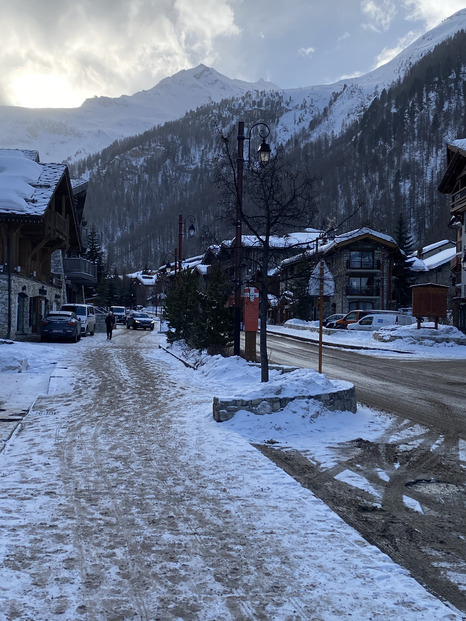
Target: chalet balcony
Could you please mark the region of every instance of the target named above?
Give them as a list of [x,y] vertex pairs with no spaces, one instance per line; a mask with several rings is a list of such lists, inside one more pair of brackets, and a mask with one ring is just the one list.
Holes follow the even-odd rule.
[[79,285],[93,285],[97,284],[97,268],[96,264],[82,257],[64,258],[64,268],[65,276],[73,283]]
[[380,271],[381,267],[381,261],[379,260],[373,261],[372,264],[368,264],[360,262],[360,263],[354,261],[349,258],[346,262],[346,271],[359,271],[363,270],[366,272],[376,271]]
[[462,258],[460,254],[456,254],[450,261],[450,268],[452,272],[457,273],[461,273],[462,265]]
[[48,214],[46,220],[46,236],[53,242],[57,239],[63,241],[68,240],[69,236],[69,222],[63,217],[58,213],[53,211]]
[[466,188],[464,188],[459,191],[451,195],[450,212],[453,214],[464,213],[466,210]]
[[367,285],[362,287],[354,286],[346,286],[345,291],[346,296],[351,297],[351,296],[364,297],[380,297],[380,285]]

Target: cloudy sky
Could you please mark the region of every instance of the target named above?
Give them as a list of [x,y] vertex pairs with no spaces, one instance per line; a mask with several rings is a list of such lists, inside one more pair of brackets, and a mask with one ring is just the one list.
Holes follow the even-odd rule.
[[231,78],[253,81],[263,78],[285,88],[332,83],[344,77],[360,75],[387,61],[421,35],[466,5],[463,0],[278,0],[0,0],[2,43],[0,50],[0,105],[17,105],[29,107],[72,107],[81,105],[85,98],[104,95],[114,97],[152,88],[163,78],[203,62]]

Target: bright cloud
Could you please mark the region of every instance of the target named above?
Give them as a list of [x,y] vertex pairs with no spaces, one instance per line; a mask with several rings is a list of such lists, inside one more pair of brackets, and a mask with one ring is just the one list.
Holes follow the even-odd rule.
[[407,9],[408,13],[407,19],[412,20],[418,20],[424,22],[427,29],[434,27],[446,18],[460,10],[465,8],[465,0],[403,0],[403,6]]
[[381,53],[377,56],[374,65],[374,69],[385,64],[391,60],[400,53],[423,33],[417,33],[411,30],[409,33],[399,40],[397,45],[393,47],[385,48],[381,51]]
[[182,69],[189,68],[203,62],[210,65],[215,59],[215,43],[218,38],[236,36],[239,32],[228,0],[119,0],[83,0],[79,3],[69,0],[44,4],[29,0],[21,0],[22,11],[13,2],[6,9],[2,7],[2,47],[0,51],[0,66],[4,83],[3,92],[9,100],[1,103],[42,107],[45,94],[36,88],[37,75],[44,78],[42,89],[47,91],[49,99],[52,91],[56,101],[55,106],[79,105],[92,89],[93,94],[115,96],[151,87],[161,79]]
[[301,56],[306,57],[311,56],[316,50],[317,49],[311,46],[309,47],[305,47],[307,48],[302,47],[298,50],[298,54]]
[[379,32],[387,31],[390,27],[397,12],[396,4],[391,0],[384,0],[380,1],[372,0],[363,0],[361,6],[362,12],[368,17],[370,21],[364,24],[363,27]]
[[255,81],[262,77],[283,88],[335,82],[343,75],[360,75],[389,59],[416,35],[420,35],[463,7],[464,0],[335,0],[330,4],[298,0],[288,3],[278,0],[141,0],[51,0],[44,2],[33,0],[0,1],[2,22],[2,45],[0,49],[0,105],[17,105],[31,107],[72,107],[95,95],[115,97],[151,88],[163,78],[203,63],[232,78]]

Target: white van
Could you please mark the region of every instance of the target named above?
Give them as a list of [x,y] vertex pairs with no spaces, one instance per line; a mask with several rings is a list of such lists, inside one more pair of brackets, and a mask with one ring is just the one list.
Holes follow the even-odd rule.
[[370,314],[365,316],[355,323],[349,324],[347,327],[348,330],[364,330],[369,331],[391,326],[406,325],[410,325],[416,322],[416,320],[413,316],[393,313],[379,313],[375,314]]
[[123,306],[111,306],[110,309],[113,313],[115,317],[115,328],[117,323],[125,324],[126,322],[126,308]]
[[78,304],[63,304],[60,310],[65,311],[73,311],[81,321],[81,336],[87,336],[89,333],[92,337],[95,332],[96,318],[94,306],[83,304],[76,303]]

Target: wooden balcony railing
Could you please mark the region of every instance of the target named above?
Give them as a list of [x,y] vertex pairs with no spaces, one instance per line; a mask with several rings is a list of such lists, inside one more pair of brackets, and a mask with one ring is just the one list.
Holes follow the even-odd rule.
[[466,211],[466,188],[464,188],[459,191],[451,195],[451,199],[450,208],[451,213],[461,213]]
[[97,282],[97,268],[96,264],[82,257],[69,257],[64,259],[64,271],[66,276],[73,282],[77,284],[89,284]]
[[358,287],[346,286],[345,290],[346,296],[371,297],[380,297],[380,285],[375,285],[373,286],[366,286]]

